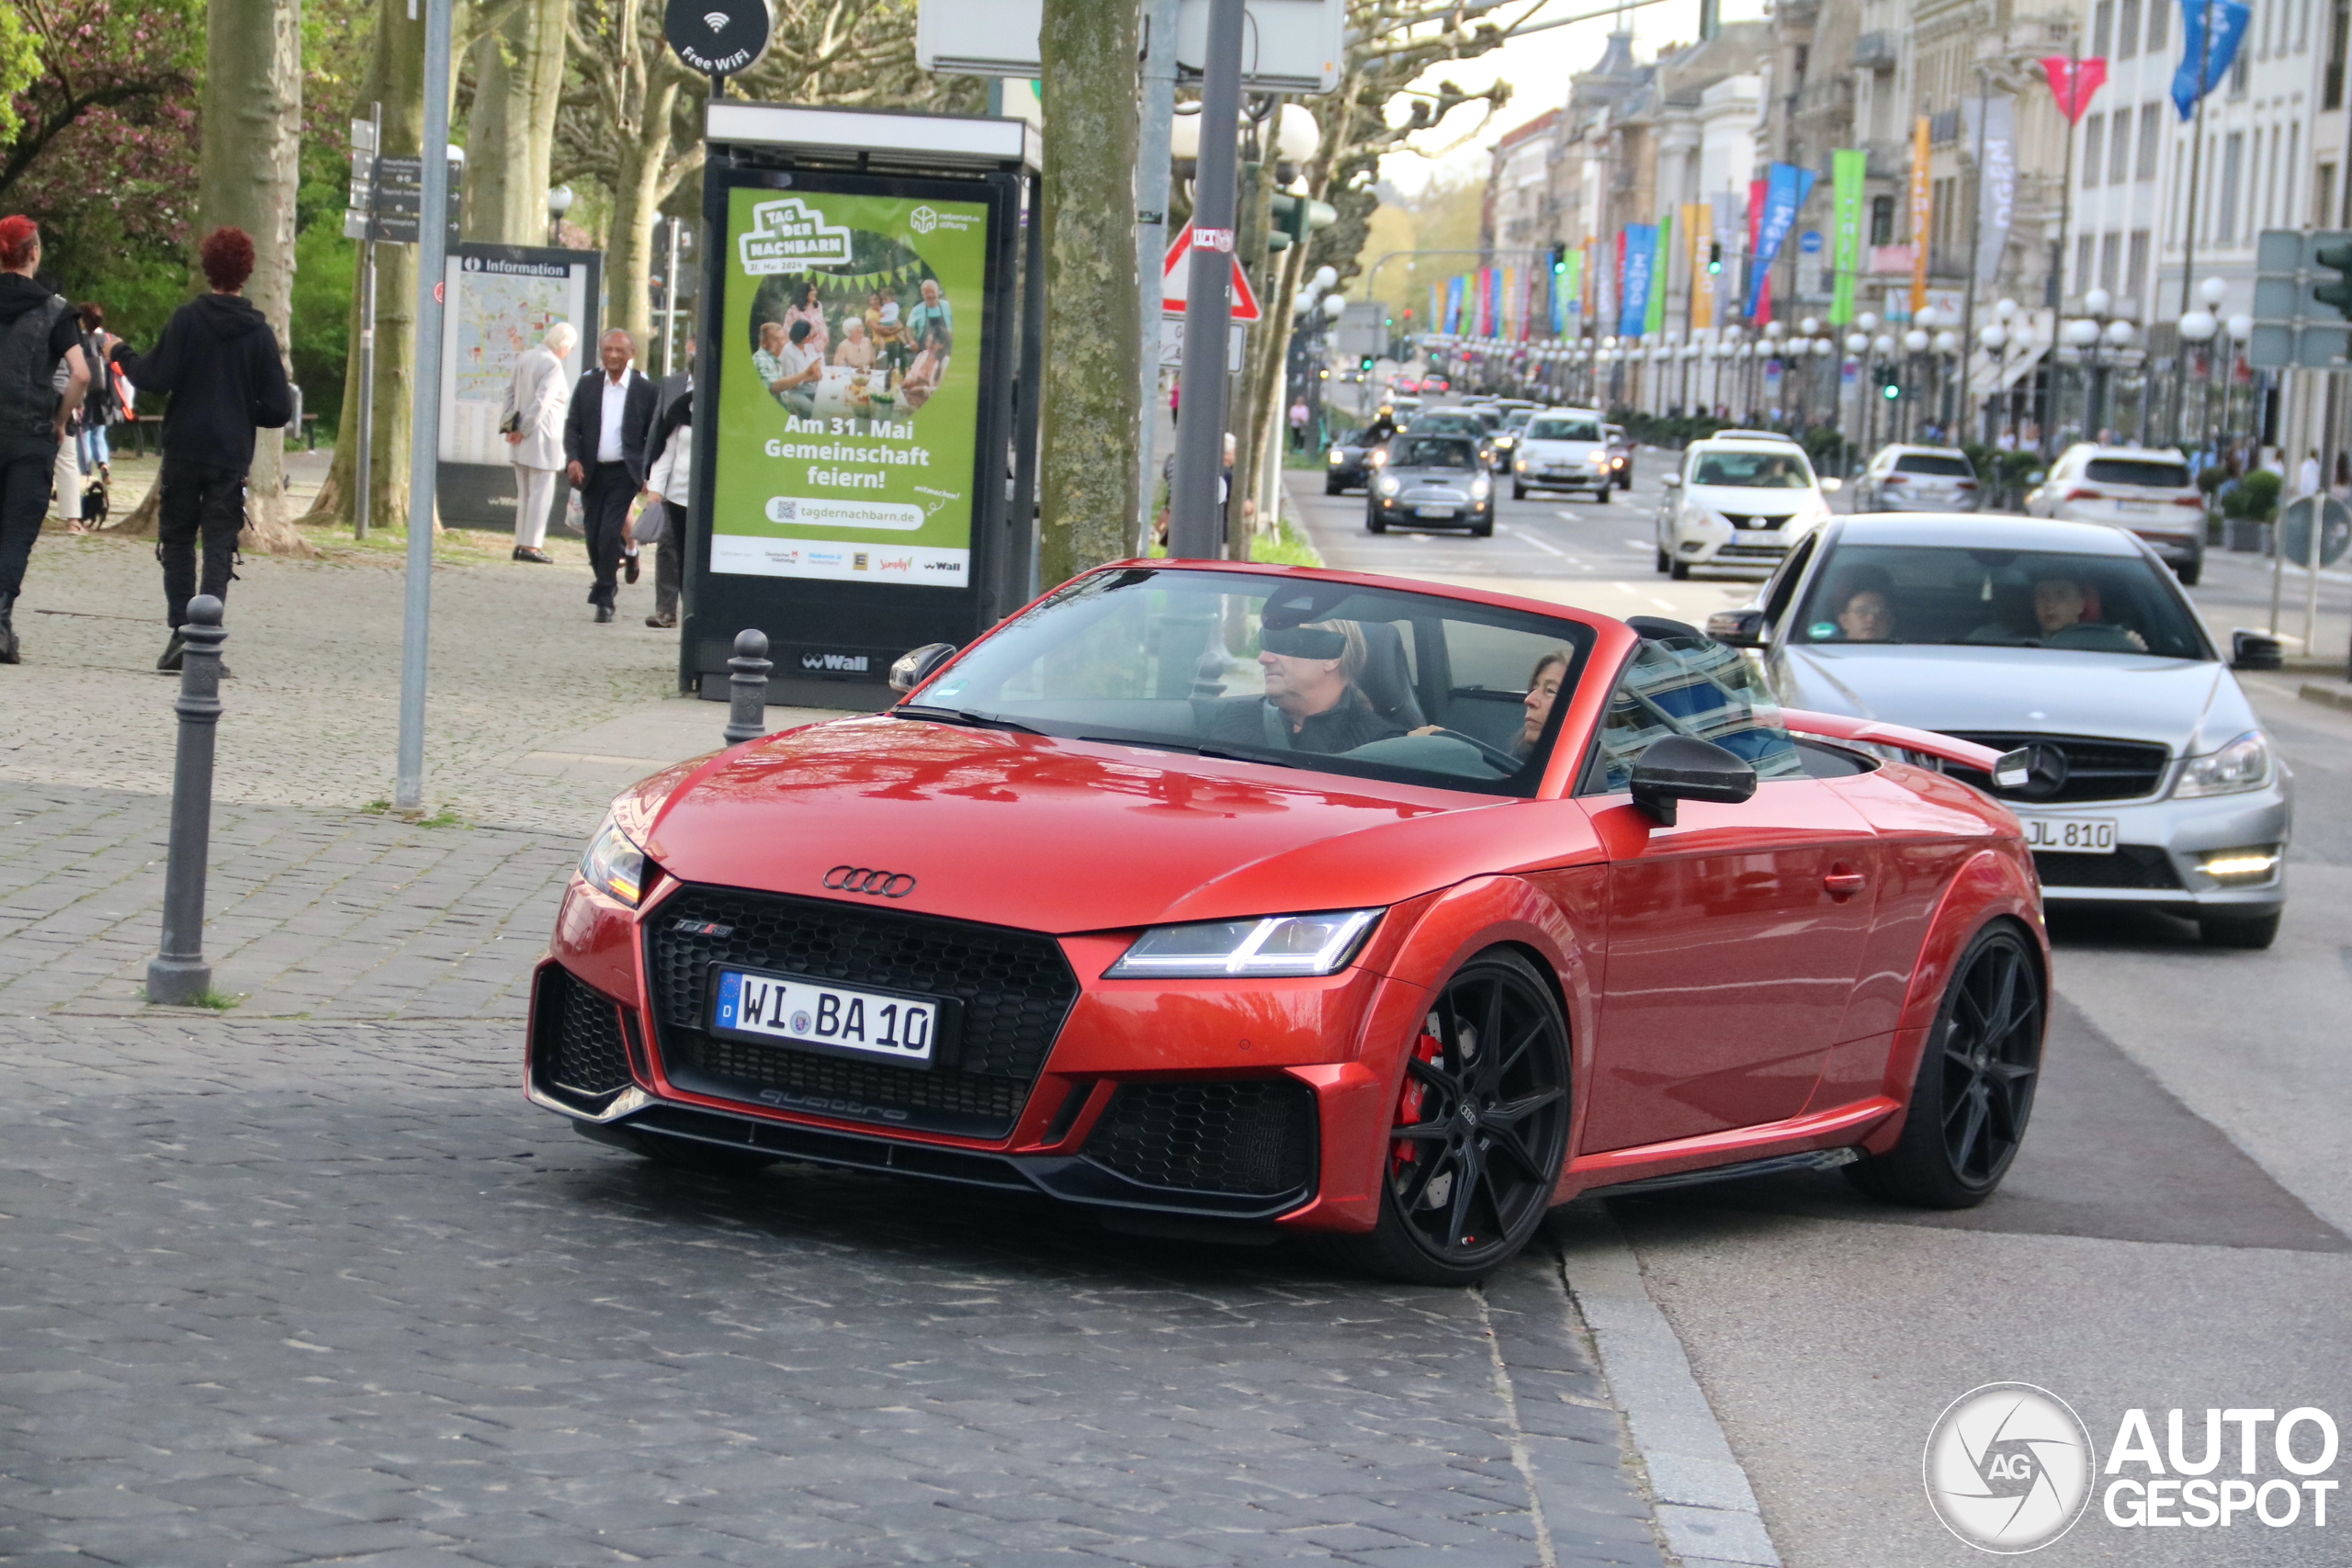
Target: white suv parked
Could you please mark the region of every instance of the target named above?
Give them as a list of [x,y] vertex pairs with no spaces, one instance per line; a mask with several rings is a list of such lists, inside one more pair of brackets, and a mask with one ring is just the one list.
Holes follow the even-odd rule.
[[2183,586],[2195,586],[2200,578],[2206,535],[2205,503],[2179,451],[2080,444],[2069,447],[2050,468],[2043,482],[2026,496],[2026,513],[2038,517],[2100,524],[2132,533],[2146,542],[2172,569]]
[[1685,452],[1679,470],[1663,478],[1665,491],[1657,517],[1657,570],[1685,580],[1694,566],[1775,568],[1797,542],[1828,521],[1831,513],[1824,492],[1838,489],[1838,479],[1817,479],[1802,447],[1784,438],[1741,433],[1694,442]]

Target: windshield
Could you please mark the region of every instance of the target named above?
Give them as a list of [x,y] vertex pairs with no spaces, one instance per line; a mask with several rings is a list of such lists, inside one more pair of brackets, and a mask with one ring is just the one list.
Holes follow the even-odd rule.
[[2088,481],[2145,488],[2188,489],[2191,483],[2186,466],[2178,462],[2122,458],[2095,458],[2088,463],[2084,477]]
[[952,722],[1000,722],[1044,733],[1500,795],[1532,795],[1556,730],[1590,647],[1590,629],[1576,622],[1407,592],[1235,573],[1138,568],[1082,578],[989,637],[899,711],[912,717],[937,712]]
[[1591,442],[1598,443],[1603,439],[1599,424],[1594,421],[1569,419],[1537,419],[1531,422],[1525,433],[1530,441],[1545,440]]
[[1791,639],[1801,643],[1971,644],[2042,648],[2204,660],[2212,657],[2191,614],[2170,585],[2165,569],[2142,558],[1942,547],[1848,545],[1836,548],[1815,573]]
[[1690,483],[1696,485],[1762,489],[1803,489],[1810,486],[1812,479],[1802,457],[1792,452],[1714,451],[1702,453],[1696,461]]
[[1529,423],[1532,417],[1532,411],[1513,410],[1505,414],[1502,423],[1502,428],[1506,431],[1516,432],[1521,430]]
[[1414,429],[1482,436],[1485,432],[1484,427],[1475,416],[1457,412],[1436,412],[1418,416],[1413,423]]
[[1964,478],[1974,478],[1974,471],[1964,457],[1909,454],[1900,457],[1894,466],[1894,471],[1908,475],[1923,475]]
[[1391,444],[1390,468],[1430,468],[1469,469],[1480,467],[1475,446],[1457,437],[1401,437]]

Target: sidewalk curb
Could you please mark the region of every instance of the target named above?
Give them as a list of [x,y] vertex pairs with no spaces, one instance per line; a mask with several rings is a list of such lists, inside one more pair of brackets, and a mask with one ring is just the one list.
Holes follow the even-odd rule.
[[1566,1284],[1594,1338],[1602,1371],[1648,1472],[1660,1528],[1686,1568],[1718,1562],[1779,1568],[1780,1562],[1749,1483],[1693,1373],[1680,1340],[1642,1282],[1638,1259],[1612,1219],[1597,1211],[1591,1224],[1561,1239]]

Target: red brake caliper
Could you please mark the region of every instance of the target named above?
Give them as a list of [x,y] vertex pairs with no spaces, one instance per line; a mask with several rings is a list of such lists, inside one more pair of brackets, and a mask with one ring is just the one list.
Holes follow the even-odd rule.
[[[1418,1124],[1430,1090],[1408,1071],[1403,1083],[1395,1124],[1400,1126]],[[1442,1041],[1426,1027],[1412,1046],[1412,1058],[1430,1065],[1439,1060],[1443,1052]],[[1391,1177],[1416,1162],[1419,1145],[1409,1140],[1393,1139],[1391,1150]]]

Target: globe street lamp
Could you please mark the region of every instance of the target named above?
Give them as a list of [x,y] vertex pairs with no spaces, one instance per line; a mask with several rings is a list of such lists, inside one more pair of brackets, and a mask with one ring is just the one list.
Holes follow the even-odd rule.
[[561,229],[564,218],[574,202],[574,194],[568,186],[558,186],[548,191],[547,205],[549,220],[549,246],[560,247],[562,243]]

